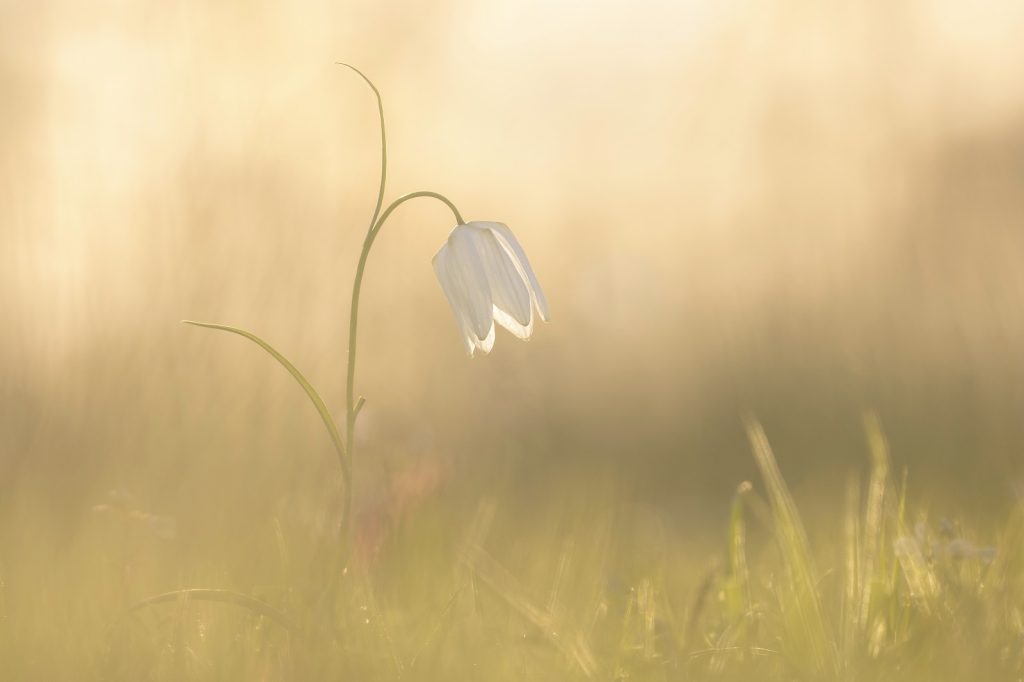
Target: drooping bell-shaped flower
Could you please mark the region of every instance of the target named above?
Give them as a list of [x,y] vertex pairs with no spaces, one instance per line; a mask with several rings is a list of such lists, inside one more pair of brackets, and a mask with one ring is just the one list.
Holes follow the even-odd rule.
[[495,337],[495,322],[520,339],[530,339],[534,325],[534,307],[543,322],[549,319],[548,304],[525,254],[512,232],[505,224],[494,222],[472,221],[455,227],[433,259],[434,270],[451,307],[470,356],[478,349],[485,353],[490,353]]

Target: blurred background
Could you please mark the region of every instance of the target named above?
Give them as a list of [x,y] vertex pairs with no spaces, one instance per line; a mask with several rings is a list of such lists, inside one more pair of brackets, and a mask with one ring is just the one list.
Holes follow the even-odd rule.
[[[370,257],[362,304],[357,392],[368,399],[357,433],[357,506],[371,553],[402,515],[430,508],[457,528],[484,498],[525,529],[555,526],[569,513],[626,505],[654,518],[685,547],[721,533],[732,491],[756,472],[740,419],[749,412],[760,417],[799,501],[835,507],[847,477],[867,467],[861,414],[876,411],[889,438],[895,467],[939,513],[999,511],[1013,503],[1024,437],[1024,80],[1024,4],[894,1],[843,6],[797,0],[590,3],[578,1],[305,2],[3,2],[0,6],[0,514],[8,584],[31,539],[45,557],[104,533],[111,509],[152,520],[165,558],[175,557],[169,588],[202,574],[208,560],[235,576],[277,540],[327,532],[338,505],[337,463],[318,417],[292,379],[259,349],[239,338],[178,324],[185,317],[252,329],[293,360],[341,417],[350,286],[378,184],[378,134],[373,95],[338,60],[355,63],[383,93],[390,143],[388,198],[425,188],[449,195],[467,218],[505,221],[518,234],[550,299],[554,317],[527,345],[500,331],[492,355],[468,360],[429,261],[453,225],[444,206],[420,199],[395,212]],[[156,585],[128,589],[137,599]]]

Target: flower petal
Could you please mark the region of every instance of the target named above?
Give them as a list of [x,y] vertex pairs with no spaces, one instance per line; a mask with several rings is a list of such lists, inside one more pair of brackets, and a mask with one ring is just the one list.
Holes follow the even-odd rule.
[[478,244],[479,238],[474,229],[464,224],[453,229],[448,238],[448,250],[447,269],[455,287],[459,290],[470,326],[477,339],[485,339],[493,328],[491,289],[482,260]]
[[476,221],[472,224],[490,230],[511,257],[522,277],[528,282],[531,296],[543,321],[548,321],[550,317],[548,302],[542,290],[525,253],[512,232],[506,225],[496,222]]
[[467,352],[472,356],[475,346],[476,338],[466,312],[468,306],[465,302],[460,288],[451,274],[449,266],[450,252],[447,242],[434,256],[432,263],[437,278],[448,301],[459,328],[461,338],[466,346]]
[[492,350],[495,339],[495,326],[491,323],[490,329],[486,337],[476,341],[476,347],[485,354],[487,354]]
[[[490,287],[493,304],[496,311],[495,320],[522,338],[521,334],[528,327],[532,327],[532,311],[531,298],[527,283],[507,250],[490,229],[480,229],[475,231],[478,236],[477,245]],[[514,324],[509,326],[508,321]]]
[[519,339],[528,340],[532,334],[534,325],[532,315],[528,324],[524,325],[520,323],[510,315],[496,306],[495,304],[493,312],[495,322],[503,327]]

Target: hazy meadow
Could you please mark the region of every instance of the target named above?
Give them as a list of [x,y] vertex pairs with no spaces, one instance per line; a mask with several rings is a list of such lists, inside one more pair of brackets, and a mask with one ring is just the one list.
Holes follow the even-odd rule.
[[[1024,6],[1017,2],[872,2],[843,6],[794,0],[343,2],[0,2],[0,680],[372,680],[1009,679],[1024,675],[1024,79]],[[381,89],[389,128],[388,200],[415,190],[443,191],[469,219],[507,222],[527,250],[553,311],[527,344],[500,330],[492,354],[468,359],[430,263],[454,222],[440,203],[410,203],[394,213],[370,256],[362,295],[357,393],[367,398],[355,432],[353,550],[344,575],[332,569],[343,498],[337,459],[318,415],[289,374],[245,339],[179,324],[188,318],[237,325],[260,335],[296,363],[343,425],[350,287],[379,182],[379,139],[373,95],[339,60],[357,64]],[[274,609],[266,612],[193,594],[128,611],[149,597],[187,588],[230,590]]]

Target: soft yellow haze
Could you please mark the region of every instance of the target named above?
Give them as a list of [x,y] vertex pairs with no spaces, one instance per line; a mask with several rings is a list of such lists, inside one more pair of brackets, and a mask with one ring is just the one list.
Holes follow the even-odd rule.
[[[1024,9],[1016,2],[987,3],[639,2],[510,2],[8,3],[0,12],[0,303],[5,321],[0,341],[0,473],[5,491],[51,489],[72,519],[107,489],[124,487],[177,514],[209,491],[200,482],[243,467],[259,480],[246,488],[253,499],[282,495],[277,476],[294,476],[296,489],[333,476],[328,444],[312,411],[278,366],[239,340],[180,326],[183,317],[251,328],[295,360],[336,410],[341,409],[349,287],[374,198],[379,162],[373,96],[335,61],[351,61],[373,78],[383,94],[389,127],[389,197],[425,188],[449,195],[468,219],[501,220],[517,231],[549,296],[554,319],[524,345],[500,337],[495,354],[469,362],[429,263],[452,225],[445,207],[422,200],[399,209],[374,249],[365,286],[357,392],[369,399],[361,431],[363,480],[388,477],[410,457],[441,461],[448,477],[491,475],[533,461],[540,477],[571,482],[598,462],[630,461],[639,480],[665,498],[707,479],[724,495],[752,471],[738,416],[751,409],[776,428],[792,467],[814,479],[860,467],[859,411],[878,409],[904,462],[936,479],[970,470],[986,483],[1019,473],[1024,281],[1022,80]],[[850,441],[826,457],[817,448],[831,440]]]
[[[223,2],[132,0],[0,0],[0,679],[529,679],[533,680],[749,678],[769,664],[784,680],[842,665],[843,679],[985,678],[990,668],[1021,673],[1024,580],[1019,509],[1024,419],[1024,3],[901,0],[836,3],[806,0],[528,0]],[[390,145],[387,201],[419,189],[444,193],[468,220],[507,223],[527,252],[552,309],[527,344],[500,330],[492,353],[470,359],[430,263],[454,224],[443,204],[420,198],[399,208],[374,245],[363,286],[356,394],[367,398],[355,435],[355,553],[343,578],[333,559],[343,498],[336,456],[317,414],[290,376],[257,347],[235,336],[179,324],[183,318],[245,327],[270,342],[306,374],[343,425],[349,293],[379,180],[379,137],[373,93],[340,60],[364,70],[384,95]],[[188,587],[227,589],[262,600],[328,636],[314,646],[235,604],[169,600],[124,617],[143,598]]]

